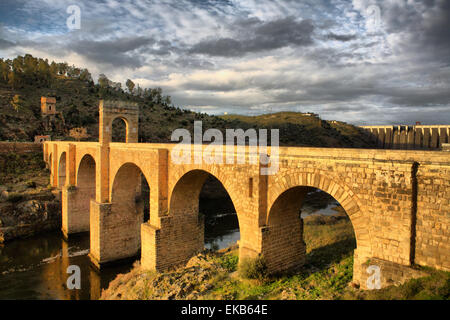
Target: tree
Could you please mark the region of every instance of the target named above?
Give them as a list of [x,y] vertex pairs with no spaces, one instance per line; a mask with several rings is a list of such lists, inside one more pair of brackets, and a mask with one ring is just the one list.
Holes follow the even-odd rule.
[[107,75],[101,74],[100,73],[98,80],[98,82],[101,88],[108,88],[109,86],[110,80],[105,76]]
[[16,94],[11,101],[11,104],[16,111],[17,113],[21,107],[21,103],[20,96]]
[[63,63],[59,63],[57,64],[58,68],[58,71],[59,75],[66,76],[66,74],[68,70],[68,68],[69,68],[67,63],[65,62]]
[[52,75],[53,76],[57,76],[58,74],[58,67],[57,62],[56,64],[53,60],[52,63],[50,65],[50,71]]
[[88,70],[89,69],[82,69],[79,77],[80,80],[83,81],[89,82],[92,81],[92,77]]
[[8,75],[10,71],[10,67],[8,63],[8,61],[3,61],[3,59],[0,59],[0,81],[4,83],[7,83],[8,81]]
[[38,71],[37,75],[39,79],[40,82],[44,85],[49,85],[51,81],[52,77],[50,67],[47,60],[45,60],[39,59],[37,70]]
[[133,93],[133,92],[135,85],[133,81],[129,79],[128,80],[127,78],[126,85],[128,89],[129,93]]
[[170,96],[168,95],[164,97],[163,100],[163,104],[167,105],[168,106],[172,104],[172,101]]
[[138,84],[136,92],[137,96],[142,97],[143,95],[143,89],[138,85],[140,84]]
[[85,127],[76,127],[78,128],[74,128],[69,131],[69,136],[77,140],[78,141],[89,138],[89,134],[87,132],[87,128]]

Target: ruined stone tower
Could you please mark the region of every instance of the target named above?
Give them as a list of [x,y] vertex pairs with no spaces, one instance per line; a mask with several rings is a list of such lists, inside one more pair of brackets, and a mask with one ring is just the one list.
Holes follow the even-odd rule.
[[56,98],[52,97],[41,97],[41,107],[42,123],[44,131],[48,133],[53,132],[58,132],[64,135],[65,131],[64,119],[62,113],[57,111],[56,106]]
[[56,99],[53,97],[41,97],[41,111],[42,115],[55,115],[57,114],[56,107]]

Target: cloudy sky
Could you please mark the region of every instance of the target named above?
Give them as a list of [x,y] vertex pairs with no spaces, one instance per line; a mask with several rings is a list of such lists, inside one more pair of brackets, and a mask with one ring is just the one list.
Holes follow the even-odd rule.
[[[102,72],[112,80],[124,83],[128,77],[143,87],[162,87],[165,93],[171,95],[176,106],[213,114],[233,113],[254,114],[287,110],[319,113],[324,119],[335,119],[357,124],[411,124],[421,120],[423,124],[450,124],[450,0],[203,0],[105,0],[101,1],[31,0],[0,0],[0,57],[9,58],[25,53],[88,68],[96,79]],[[68,7],[75,3],[81,10],[80,30],[67,27]]]

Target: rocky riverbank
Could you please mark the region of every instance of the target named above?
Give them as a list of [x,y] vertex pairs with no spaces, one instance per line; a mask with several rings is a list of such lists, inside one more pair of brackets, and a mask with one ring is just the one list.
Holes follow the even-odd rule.
[[42,152],[36,152],[25,154],[0,154],[0,244],[18,238],[24,238],[44,232],[60,228],[61,222],[61,204],[59,198],[59,194],[52,190],[48,185],[49,173],[42,160]]

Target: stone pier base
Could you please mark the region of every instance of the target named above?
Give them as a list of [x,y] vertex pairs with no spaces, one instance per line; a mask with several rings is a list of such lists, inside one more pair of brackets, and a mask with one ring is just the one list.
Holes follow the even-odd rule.
[[[389,286],[402,284],[410,279],[423,277],[427,275],[427,273],[409,266],[407,266],[384,260],[377,258],[370,258],[363,262],[355,261],[354,266],[353,282],[359,284],[361,289],[368,290],[377,289],[381,289]],[[379,280],[377,279],[379,274]]]
[[89,212],[90,210],[89,205],[89,200],[85,201],[84,197],[89,197],[90,195],[75,187],[72,186],[68,187],[63,187],[61,196],[62,200],[62,232],[66,240],[70,234],[85,232],[89,232],[89,227],[90,221],[89,216],[90,216]]
[[149,223],[141,224],[141,237],[142,241],[141,256],[141,265],[143,269],[148,270],[165,271],[174,267],[183,265],[193,256],[200,252],[204,249],[204,217],[201,217],[197,214],[187,214],[183,215],[169,216],[159,218],[160,222],[160,228]]

